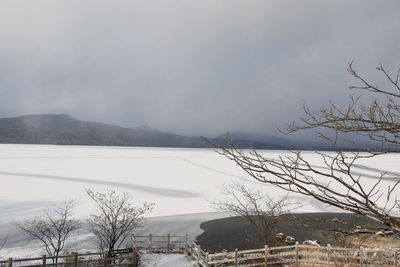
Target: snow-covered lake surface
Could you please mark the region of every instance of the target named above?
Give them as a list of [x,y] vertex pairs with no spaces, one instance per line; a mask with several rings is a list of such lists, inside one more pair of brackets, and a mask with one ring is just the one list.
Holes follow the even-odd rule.
[[[253,187],[269,192],[273,196],[279,196],[287,193],[272,186],[256,183],[247,178],[246,174],[232,162],[211,149],[133,148],[33,145],[0,145],[0,177],[1,221],[12,218],[18,218],[37,213],[47,202],[70,199],[78,200],[77,216],[86,216],[92,210],[92,204],[84,189],[102,190],[107,187],[114,186],[117,190],[131,193],[138,204],[145,201],[154,202],[156,206],[150,216],[161,216],[215,211],[209,203],[219,196],[222,185],[233,181],[247,179],[253,182]],[[311,204],[303,207],[303,211],[319,211],[325,208]],[[280,152],[265,152],[272,154]]]
[[[10,224],[13,220],[20,220],[28,216],[38,215],[49,202],[73,199],[79,201],[74,214],[83,219],[93,210],[93,206],[85,191],[86,187],[100,191],[112,185],[118,191],[131,193],[137,204],[147,201],[155,203],[155,208],[150,215],[153,224],[148,226],[147,232],[187,232],[193,235],[201,232],[198,224],[210,218],[216,218],[223,215],[210,215],[210,212],[216,212],[210,203],[220,197],[220,189],[222,185],[238,181],[248,181],[250,187],[267,192],[272,198],[286,195],[285,191],[280,190],[273,186],[255,182],[243,171],[231,161],[210,149],[142,148],[38,145],[5,145],[0,145],[0,232],[12,232]],[[381,171],[390,171],[391,177],[400,173],[399,155],[389,154],[364,162],[357,167],[357,171],[366,175],[367,182],[375,182]],[[311,200],[292,195],[303,201],[303,206],[296,212],[309,212],[332,211],[334,210]],[[262,151],[266,156],[273,157],[289,153],[284,151]],[[312,152],[305,152],[306,157],[317,163],[317,156]],[[194,214],[190,216],[181,216],[179,224],[171,215]],[[393,183],[393,179],[389,179],[383,186]],[[209,213],[206,215],[197,215],[200,213]]]

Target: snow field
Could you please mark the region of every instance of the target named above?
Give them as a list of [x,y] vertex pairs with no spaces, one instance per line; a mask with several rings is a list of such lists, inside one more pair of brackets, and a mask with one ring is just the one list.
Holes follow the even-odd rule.
[[[275,187],[257,182],[252,179],[233,162],[209,149],[140,148],[110,147],[32,145],[0,145],[0,223],[12,219],[17,219],[38,213],[41,207],[45,206],[46,202],[75,199],[79,202],[75,213],[79,217],[85,217],[92,211],[93,206],[84,189],[102,190],[113,185],[118,191],[131,193],[138,204],[146,201],[155,203],[155,208],[149,216],[162,216],[216,211],[210,202],[219,198],[221,186],[236,181],[247,181],[248,186],[255,190],[266,192],[272,197],[286,196],[286,192]],[[400,160],[400,155],[389,154],[361,162],[357,172],[367,176],[364,184],[371,185],[376,181],[380,171],[389,171],[387,177],[395,177],[381,185],[386,189],[387,185],[392,184],[400,170],[400,165],[395,164]],[[316,212],[332,210],[314,201],[291,193],[290,197],[300,198],[304,205],[298,212]],[[262,151],[267,157],[275,157],[289,154],[285,151]],[[304,152],[305,157],[319,165],[323,162],[312,152]]]
[[[216,213],[210,202],[221,197],[220,188],[225,184],[245,181],[250,188],[266,192],[273,198],[283,197],[288,193],[270,185],[263,184],[253,180],[233,162],[209,149],[102,147],[77,146],[29,145],[8,145],[2,144],[0,149],[0,235],[9,234],[8,241],[13,247],[2,249],[9,255],[17,255],[33,253],[32,244],[25,242],[11,224],[29,216],[40,215],[42,210],[51,202],[74,199],[78,202],[75,212],[76,217],[83,219],[93,211],[93,205],[85,192],[86,188],[100,190],[112,186],[118,191],[131,193],[137,205],[146,201],[155,203],[155,208],[149,215],[147,226],[140,230],[140,234],[183,234],[188,233],[192,239],[201,233],[200,223],[212,219],[228,215]],[[357,173],[365,176],[363,183],[369,188],[376,182],[381,172],[388,171],[387,178],[382,184],[382,189],[386,190],[388,185],[393,184],[400,175],[399,154],[388,154],[375,158],[361,161],[355,169]],[[338,211],[319,202],[291,193],[288,197],[299,200],[303,205],[297,212],[311,212]],[[93,242],[87,230],[82,230],[80,237],[73,242],[70,249],[92,249]],[[314,152],[304,152],[304,156],[320,167],[322,162]],[[289,154],[285,151],[261,151],[267,157],[276,157]],[[341,190],[340,186],[336,186],[337,190]]]
[[[77,217],[87,216],[93,208],[92,203],[85,193],[85,189],[102,190],[107,187],[114,186],[117,190],[131,193],[138,204],[146,201],[155,203],[155,207],[150,216],[160,216],[215,211],[209,203],[220,196],[220,187],[224,184],[239,180],[246,180],[246,174],[232,162],[210,149],[132,148],[106,147],[53,146],[40,145],[0,145],[0,197],[2,209],[13,207],[13,214],[0,214],[3,221],[11,217],[18,218],[37,213],[38,206],[32,205],[31,209],[26,208],[27,202],[35,202],[41,205],[47,202],[74,199],[78,200]],[[258,183],[250,180],[253,187],[262,190],[268,191],[273,196],[282,196],[287,193],[272,186]],[[311,211],[320,211],[320,208],[315,208],[311,205],[304,210]],[[18,205],[22,209],[15,209]]]

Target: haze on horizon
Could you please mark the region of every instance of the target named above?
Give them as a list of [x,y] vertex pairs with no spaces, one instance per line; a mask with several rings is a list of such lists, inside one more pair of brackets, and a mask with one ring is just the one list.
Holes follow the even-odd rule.
[[146,124],[155,129],[189,135],[217,135],[227,131],[243,131],[274,134],[276,126],[281,126],[297,118],[301,112],[303,103],[316,108],[331,101],[346,105],[349,92],[346,87],[355,83],[346,72],[347,62],[354,61],[354,68],[377,83],[381,81],[374,68],[381,63],[391,70],[395,71],[400,63],[400,38],[399,1],[346,0],[332,1],[307,0],[301,1],[215,1],[211,0],[181,1],[132,1],[64,0],[58,1],[45,0],[41,1],[0,1],[0,118],[27,114],[64,113],[80,119],[110,123],[128,127]]

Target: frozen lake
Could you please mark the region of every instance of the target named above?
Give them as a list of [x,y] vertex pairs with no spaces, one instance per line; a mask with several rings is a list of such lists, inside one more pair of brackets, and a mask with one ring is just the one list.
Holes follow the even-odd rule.
[[[150,216],[161,216],[215,211],[210,202],[219,198],[221,185],[240,180],[249,181],[249,186],[259,190],[265,191],[273,197],[283,196],[287,193],[273,186],[259,183],[254,181],[243,171],[231,161],[210,149],[138,148],[114,147],[68,146],[38,145],[0,145],[0,217],[1,221],[37,213],[40,208],[46,205],[46,202],[70,199],[78,200],[77,216],[86,216],[92,208],[91,203],[85,192],[86,188],[101,190],[107,187],[114,186],[117,190],[131,193],[138,204],[147,201],[155,203],[155,207]],[[365,174],[368,180],[374,181],[379,175],[380,170],[400,172],[399,155],[390,154],[371,160],[359,166],[359,172]],[[332,210],[308,199],[302,199],[304,205],[300,211],[311,212]],[[271,157],[289,153],[284,151],[261,151],[266,155]],[[304,152],[313,161],[315,156],[313,152]]]
[[[246,181],[249,187],[267,192],[271,197],[285,196],[287,192],[270,185],[262,184],[253,180],[231,161],[210,149],[137,148],[119,147],[65,146],[42,145],[0,145],[0,236],[8,235],[8,247],[9,255],[32,254],[32,247],[21,236],[11,224],[13,220],[20,220],[28,216],[39,215],[49,202],[75,199],[79,202],[74,214],[81,218],[87,217],[93,209],[91,201],[86,195],[85,188],[100,190],[112,186],[118,191],[131,193],[136,203],[140,204],[145,201],[154,202],[155,206],[147,225],[141,232],[146,233],[188,233],[192,239],[201,232],[199,226],[200,222],[227,215],[212,213],[216,209],[209,203],[220,197],[220,189],[223,185],[239,181]],[[398,179],[400,171],[399,155],[391,154],[363,161],[356,166],[355,172],[363,175],[365,184],[372,184],[379,176],[382,171],[389,171],[388,180],[382,183],[383,188]],[[302,201],[303,207],[295,212],[336,211],[310,199],[291,194],[289,197]],[[85,243],[86,250],[92,239],[87,230],[83,231],[75,241],[75,249]],[[288,151],[261,151],[266,157],[275,157],[279,155],[287,155]],[[313,152],[304,152],[306,157],[317,165],[321,163]]]

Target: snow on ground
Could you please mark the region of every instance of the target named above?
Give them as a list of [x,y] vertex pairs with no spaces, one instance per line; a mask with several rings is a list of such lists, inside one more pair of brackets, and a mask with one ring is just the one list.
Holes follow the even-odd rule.
[[[155,235],[168,235],[166,234],[179,235],[188,234],[189,240],[193,240],[204,231],[199,227],[202,222],[229,216],[228,213],[214,212],[210,213],[198,213],[182,215],[168,216],[163,216],[146,218],[144,227],[138,229],[135,234],[142,235],[147,235],[151,233]],[[34,257],[45,253],[41,247],[41,244],[33,241],[28,241],[24,238],[23,233],[11,224],[0,224],[0,236],[2,235],[7,237],[7,242],[5,247],[0,252],[0,258],[17,257]],[[66,247],[66,252],[85,252],[89,250],[92,251],[96,249],[96,246],[94,238],[87,225],[83,224],[82,228],[78,234],[73,237]],[[126,242],[130,242],[129,238]]]
[[141,266],[148,267],[190,267],[195,266],[195,262],[189,259],[189,257],[183,254],[141,254],[141,259],[142,263]]
[[[75,199],[79,202],[74,214],[83,220],[93,209],[93,204],[86,194],[84,189],[102,190],[113,185],[118,191],[131,193],[138,204],[146,201],[155,203],[155,207],[148,220],[148,225],[140,232],[146,234],[150,233],[158,234],[169,233],[174,234],[187,233],[193,238],[201,232],[199,224],[210,219],[227,215],[216,213],[210,202],[219,198],[221,185],[238,181],[247,181],[251,188],[266,192],[272,197],[286,196],[286,192],[269,185],[259,183],[254,181],[234,163],[211,149],[107,147],[38,145],[12,145],[2,144],[0,149],[0,235],[8,233],[8,245],[16,247],[21,244],[31,247],[11,224],[13,220],[18,221],[29,216],[39,215],[49,202]],[[395,177],[400,173],[400,165],[396,165],[400,155],[391,154],[360,163],[355,170],[364,175],[367,183],[371,184],[378,179],[380,172],[389,171],[388,176]],[[303,202],[303,207],[296,212],[317,212],[334,210],[315,201],[294,195],[289,195]],[[75,243],[81,245],[80,249],[87,249],[94,244],[86,230],[82,230],[80,237]],[[288,155],[287,151],[262,151],[266,157],[276,157],[283,154]],[[317,165],[322,163],[313,152],[305,152],[305,156]],[[398,178],[392,178],[382,184],[384,188]]]
[[[0,189],[1,221],[8,220],[12,217],[16,219],[37,213],[37,209],[47,202],[74,198],[80,203],[76,212],[79,217],[86,216],[92,209],[92,204],[85,192],[85,188],[100,190],[112,186],[121,191],[131,192],[137,203],[148,201],[157,204],[150,216],[162,216],[193,213],[210,212],[215,211],[209,203],[219,197],[221,185],[237,180],[249,180],[252,187],[269,193],[273,196],[282,196],[287,193],[278,189],[274,186],[261,184],[249,179],[245,173],[232,162],[211,149],[192,149],[107,147],[35,145],[0,145],[0,177],[1,185]],[[308,200],[302,211],[324,211],[326,207],[318,206]],[[279,151],[268,151],[264,153],[272,157],[286,152]]]
[[200,228],[200,224],[206,221],[212,220],[229,216],[231,215],[229,213],[221,212],[211,212],[209,213],[197,213],[181,215],[167,216],[153,217],[147,218],[145,222],[145,226],[141,228],[136,233],[140,235],[145,235],[151,233],[157,235],[165,235],[169,234],[176,235],[188,234],[188,239],[193,240],[204,231]]

